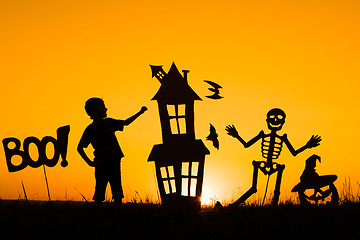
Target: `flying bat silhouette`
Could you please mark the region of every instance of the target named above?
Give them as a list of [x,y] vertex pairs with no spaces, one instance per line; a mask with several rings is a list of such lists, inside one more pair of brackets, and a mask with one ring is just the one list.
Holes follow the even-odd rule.
[[219,88],[223,88],[221,86],[214,82],[207,80],[205,80],[203,81],[211,85],[214,88],[207,88],[211,91],[215,93],[214,94],[209,96],[205,96],[208,98],[215,99],[219,99],[224,98],[218,94],[221,92],[219,92]]
[[206,138],[206,139],[211,141],[213,142],[213,146],[218,149],[219,149],[218,133],[217,135],[215,127],[211,124],[210,125],[210,133]]

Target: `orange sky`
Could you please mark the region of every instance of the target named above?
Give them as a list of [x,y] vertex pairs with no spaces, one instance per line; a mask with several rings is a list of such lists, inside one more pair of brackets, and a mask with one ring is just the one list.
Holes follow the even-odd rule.
[[[156,102],[150,101],[161,84],[152,78],[149,64],[163,65],[166,73],[174,60],[179,70],[190,69],[188,77],[191,86],[203,100],[195,103],[195,127],[196,137],[203,140],[211,153],[206,159],[203,193],[228,202],[251,186],[252,160],[261,160],[260,142],[246,150],[234,139],[226,135],[224,129],[227,124],[235,124],[241,136],[247,141],[261,130],[267,130],[265,119],[267,111],[274,107],[282,108],[288,114],[282,133],[286,133],[295,148],[303,146],[313,134],[320,134],[323,139],[320,146],[293,157],[286,148],[277,162],[286,164],[280,197],[296,197],[289,191],[299,180],[306,159],[313,154],[321,155],[323,162],[316,167],[319,174],[338,174],[336,185],[340,190],[345,178],[349,176],[356,190],[360,165],[357,161],[358,137],[360,133],[358,125],[359,80],[360,2],[347,0],[341,1],[237,1],[233,0],[211,1],[141,1],[46,1],[0,0],[0,68],[2,112],[0,138],[15,137],[22,141],[27,137],[56,136],[56,128],[65,125],[71,125],[68,154],[69,166],[63,169],[60,165],[47,170],[52,199],[82,199],[74,187],[88,198],[92,197],[94,185],[93,169],[87,166],[77,153],[76,146],[84,129],[91,122],[83,108],[88,97],[98,96],[104,99],[110,117],[125,119],[146,105],[150,110],[117,135],[125,156],[122,162],[123,186],[127,201],[135,196],[135,190],[143,197],[157,198],[153,166],[147,159],[153,145],[162,142]],[[0,198],[19,198],[22,179],[30,199],[46,199],[47,195],[42,168],[30,168],[14,173],[9,173],[6,166],[4,150],[0,147]],[[216,101],[205,98],[209,93],[205,79],[214,81],[223,86],[221,93],[224,99]],[[220,150],[214,149],[206,139],[211,122],[219,132]],[[259,196],[263,195],[266,178],[259,173]],[[273,189],[275,177],[271,177],[269,191]]]

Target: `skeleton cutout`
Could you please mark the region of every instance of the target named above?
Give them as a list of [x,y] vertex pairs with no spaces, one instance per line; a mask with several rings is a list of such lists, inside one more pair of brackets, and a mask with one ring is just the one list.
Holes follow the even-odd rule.
[[267,114],[267,118],[266,120],[270,133],[266,134],[262,131],[256,136],[254,138],[247,142],[240,137],[234,125],[228,125],[226,128],[227,134],[239,140],[243,144],[245,148],[249,147],[261,139],[261,147],[262,157],[266,159],[266,161],[254,161],[252,162],[254,169],[252,187],[236,201],[230,205],[233,206],[237,206],[244,202],[253,194],[257,192],[257,184],[258,172],[259,168],[265,175],[272,175],[273,173],[277,173],[277,177],[272,204],[277,206],[280,194],[280,188],[282,175],[285,165],[272,162],[280,156],[284,143],[292,154],[294,156],[295,156],[306,149],[318,146],[321,140],[321,136],[312,136],[308,142],[302,147],[297,150],[295,150],[289,141],[286,134],[281,136],[277,134],[277,131],[281,130],[285,122],[286,115],[284,111],[278,108],[273,108]]

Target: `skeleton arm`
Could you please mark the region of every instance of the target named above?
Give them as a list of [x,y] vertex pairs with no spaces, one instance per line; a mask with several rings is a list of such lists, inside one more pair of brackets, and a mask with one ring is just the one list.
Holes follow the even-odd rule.
[[240,137],[234,125],[228,125],[225,129],[227,132],[227,134],[239,140],[244,146],[246,148],[250,147],[252,145],[257,142],[257,141],[265,136],[264,132],[262,131],[256,136],[247,142]]
[[315,136],[313,135],[307,143],[302,147],[297,150],[296,151],[290,142],[287,137],[287,134],[284,134],[283,136],[283,140],[288,148],[292,155],[295,156],[300,153],[306,149],[315,147],[319,145],[321,140],[322,140],[320,136],[316,135]]

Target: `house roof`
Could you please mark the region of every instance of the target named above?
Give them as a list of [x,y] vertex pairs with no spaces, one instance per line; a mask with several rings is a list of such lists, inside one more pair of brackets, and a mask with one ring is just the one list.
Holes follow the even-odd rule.
[[170,144],[162,144],[154,145],[152,150],[147,161],[177,161],[193,159],[197,159],[197,157],[202,157],[211,153],[209,151],[201,140],[195,140],[193,141],[182,142]]
[[156,100],[161,101],[168,103],[185,103],[191,101],[198,100],[202,100],[194,91],[188,84],[186,79],[182,76],[174,63],[173,63],[169,71],[162,80],[162,83],[158,91],[152,99],[152,100]]

